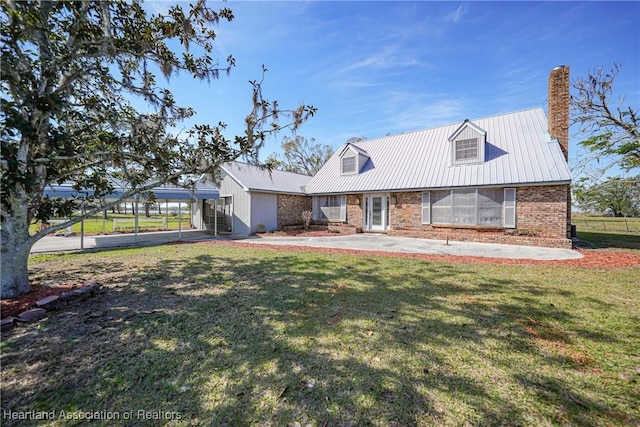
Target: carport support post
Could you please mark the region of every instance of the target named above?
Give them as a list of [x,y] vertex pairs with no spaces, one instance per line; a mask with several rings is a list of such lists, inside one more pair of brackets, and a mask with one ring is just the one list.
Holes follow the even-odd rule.
[[217,207],[219,200],[214,200],[214,236],[217,237]]
[[181,240],[181,200],[179,200],[178,203],[178,213],[179,231],[179,240]]
[[166,230],[169,230],[169,221],[168,206],[169,200],[167,199],[165,199],[165,218],[166,226],[167,224]]
[[138,229],[139,223],[139,219],[138,215],[139,213],[139,209],[138,204],[139,196],[137,193],[134,197],[135,199],[135,204],[134,225],[134,233],[135,237],[134,238],[135,242],[137,242]]
[[80,243],[80,249],[83,250],[84,248],[84,220],[85,208],[85,204],[84,206],[85,201],[84,200],[82,201],[81,212],[83,219],[81,220],[80,229],[80,238],[81,236]]

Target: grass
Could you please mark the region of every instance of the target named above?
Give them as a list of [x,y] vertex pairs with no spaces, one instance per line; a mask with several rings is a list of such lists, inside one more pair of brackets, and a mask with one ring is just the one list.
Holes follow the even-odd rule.
[[640,235],[640,217],[629,217],[631,218],[617,217],[593,216],[593,215],[578,213],[572,213],[572,224],[575,225],[578,230],[589,230],[603,232],[624,232],[635,233],[636,235]]
[[[104,221],[101,215],[91,216],[84,221],[84,232],[88,234],[110,234],[114,232],[114,218],[118,219],[127,220],[128,222],[122,225],[129,227],[126,232],[133,232],[134,220],[134,215],[116,214],[109,213],[107,219]],[[163,215],[153,214],[148,218],[141,214],[139,217],[139,229],[141,230],[149,228],[155,231],[162,228],[162,223],[157,220],[167,219],[167,230],[179,230],[180,224],[177,214]],[[190,212],[182,212],[181,225],[182,229],[186,229],[190,227]],[[72,226],[74,232],[80,233],[81,229],[81,223],[77,223]],[[29,229],[32,234],[38,230],[38,224],[32,224]],[[154,221],[148,221],[150,219]]]
[[[95,425],[308,425],[319,426],[374,425],[634,425],[640,423],[640,371],[638,301],[640,268],[609,270],[530,266],[464,265],[375,256],[354,256],[207,245],[180,244],[145,248],[31,257],[32,278],[37,283],[97,279],[107,289],[88,303],[53,314],[39,324],[18,328],[2,341],[2,411],[53,411],[76,415],[82,411],[104,411],[120,419],[97,421]],[[69,421],[56,419],[42,424],[67,426]],[[21,424],[5,418],[2,425]]]
[[630,233],[619,231],[618,232],[608,231],[606,232],[589,230],[591,231],[577,231],[577,238],[583,242],[594,248],[610,248],[625,249],[640,250],[640,233]]
[[577,238],[584,243],[594,248],[614,248],[623,249],[640,250],[640,218],[622,218],[594,216],[577,213],[572,213],[572,223],[576,226],[577,234]]

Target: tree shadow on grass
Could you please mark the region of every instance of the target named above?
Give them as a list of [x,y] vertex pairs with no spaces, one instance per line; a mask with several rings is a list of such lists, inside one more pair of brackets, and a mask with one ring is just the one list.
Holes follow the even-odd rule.
[[640,250],[640,235],[636,233],[627,233],[621,232],[615,233],[588,231],[578,231],[578,239],[584,244],[596,249],[600,248],[621,249],[629,249]]
[[[54,314],[38,328],[26,328],[11,339],[3,349],[3,378],[6,370],[10,386],[2,398],[2,410],[113,411],[121,416],[131,413],[134,420],[106,420],[103,425],[157,425],[159,420],[145,418],[144,414],[169,416],[175,425],[285,425],[296,422],[320,425],[412,425],[448,423],[526,424],[530,421],[511,389],[525,393],[540,389],[520,370],[508,365],[510,361],[531,359],[531,366],[539,364],[560,370],[567,366],[568,358],[543,356],[532,349],[526,319],[538,322],[570,322],[571,314],[537,301],[541,287],[520,284],[512,280],[477,279],[471,267],[402,260],[380,267],[375,256],[351,258],[337,255],[244,251],[229,257],[221,251],[182,258],[178,244],[173,258],[155,262],[148,260],[130,271],[121,269],[120,286],[109,288],[106,294],[85,306]],[[575,408],[595,412],[598,408],[578,391],[571,391]],[[585,421],[573,411],[566,411],[569,422]],[[499,393],[492,382],[497,377],[506,383]],[[543,383],[557,381],[540,374]],[[499,347],[495,354],[486,348]]]

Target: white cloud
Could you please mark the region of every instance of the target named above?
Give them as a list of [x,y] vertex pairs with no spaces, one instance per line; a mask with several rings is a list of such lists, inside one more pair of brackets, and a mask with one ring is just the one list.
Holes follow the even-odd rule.
[[468,6],[465,4],[460,4],[457,9],[444,16],[444,22],[458,23],[462,17],[466,14],[468,10]]

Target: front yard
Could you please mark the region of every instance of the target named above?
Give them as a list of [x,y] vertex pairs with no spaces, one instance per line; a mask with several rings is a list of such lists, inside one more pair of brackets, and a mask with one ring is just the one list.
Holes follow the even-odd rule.
[[310,425],[316,426],[395,425],[635,425],[640,423],[640,280],[640,267],[607,269],[536,265],[459,264],[373,255],[351,255],[200,244],[180,244],[79,254],[34,256],[30,263],[34,283],[98,280],[105,292],[83,303],[52,313],[40,323],[17,327],[2,339],[2,425],[25,425],[18,415],[48,417],[32,424],[67,425],[75,423],[67,418],[96,418],[96,425]]

